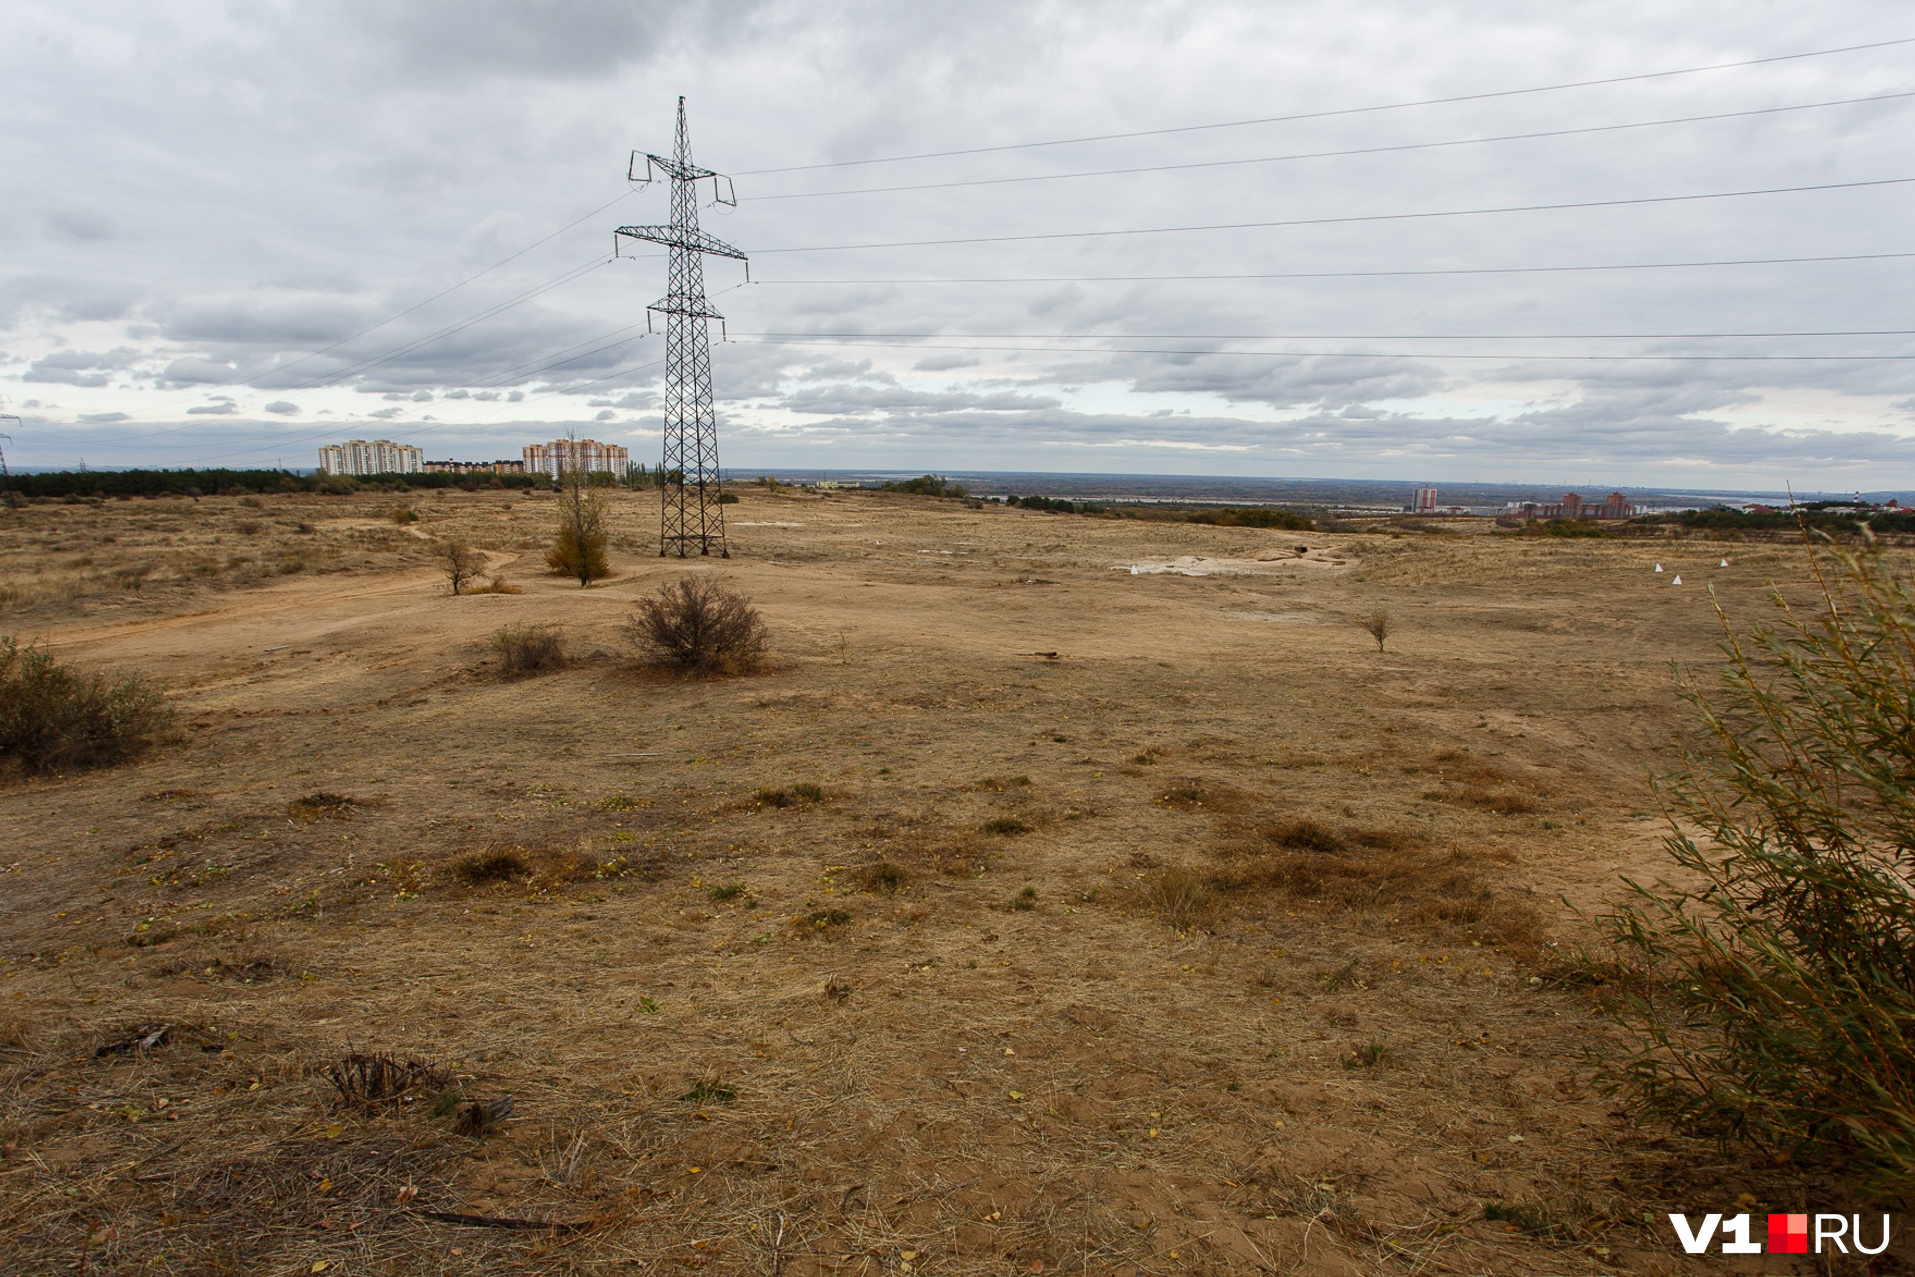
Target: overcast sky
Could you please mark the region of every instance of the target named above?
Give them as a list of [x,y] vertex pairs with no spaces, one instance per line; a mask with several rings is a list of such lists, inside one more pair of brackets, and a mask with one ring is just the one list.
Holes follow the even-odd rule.
[[[661,336],[644,336],[644,307],[665,291],[661,256],[611,261],[615,226],[666,220],[666,188],[626,183],[630,151],[670,151],[674,99],[687,95],[696,161],[735,177],[737,208],[707,208],[704,229],[752,254],[751,270],[710,258],[708,284],[732,340],[713,349],[725,465],[1091,471],[1829,489],[1915,486],[1915,352],[1913,183],[1914,43],[1450,104],[1352,110],[1704,67],[1915,37],[1915,11],[1890,3],[1338,0],[1315,3],[651,3],[646,0],[354,0],[301,4],[13,0],[0,50],[8,125],[0,131],[0,378],[14,463],[313,466],[318,443],[372,435],[420,444],[431,457],[494,458],[571,429],[657,457]],[[1593,208],[1468,212],[1601,201],[1649,201]]]

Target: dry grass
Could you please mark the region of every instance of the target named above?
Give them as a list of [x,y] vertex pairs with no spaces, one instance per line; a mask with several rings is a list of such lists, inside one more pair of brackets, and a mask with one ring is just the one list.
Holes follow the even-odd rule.
[[[21,1271],[217,1272],[675,1271],[988,1275],[1012,1272],[1676,1272],[1684,1260],[1643,1216],[1707,1200],[1831,1200],[1784,1169],[1727,1165],[1711,1147],[1616,1120],[1579,1061],[1599,1027],[1589,993],[1528,958],[1530,935],[1571,936],[1557,894],[1588,902],[1654,850],[1644,765],[1669,761],[1667,659],[1708,659],[1709,617],[1638,577],[1627,546],[1320,534],[1312,556],[1348,556],[1352,567],[1266,578],[1131,577],[1110,565],[1181,553],[1253,558],[1273,533],[748,489],[727,573],[777,627],[780,663],[750,683],[653,678],[592,658],[535,681],[476,678],[453,658],[505,624],[558,624],[580,654],[613,650],[635,600],[657,587],[655,494],[610,494],[615,577],[590,591],[539,575],[553,498],[455,493],[414,502],[421,532],[488,550],[525,594],[449,601],[424,539],[384,518],[391,496],[37,506],[0,513],[0,581],[75,581],[153,562],[144,584],[19,604],[64,657],[169,671],[186,739],[127,772],[0,786],[0,1010],[0,1228]],[[345,1103],[325,1072],[353,1053],[445,1066],[448,1086],[369,1106]],[[1417,640],[1407,669],[1342,620],[1381,600]],[[1787,566],[1759,559],[1719,586],[1736,607]],[[1509,814],[1448,797],[1474,784],[1545,808]],[[95,1060],[96,1049],[164,1023],[163,1046]],[[511,1096],[512,1115],[468,1136],[459,1113]],[[518,857],[504,875],[467,883],[458,866],[486,854]],[[288,819],[297,796],[329,793],[354,805]],[[280,577],[260,565],[303,545],[310,566]],[[793,806],[752,810],[756,789],[785,789]],[[1033,826],[1023,837],[981,833],[999,818]]]

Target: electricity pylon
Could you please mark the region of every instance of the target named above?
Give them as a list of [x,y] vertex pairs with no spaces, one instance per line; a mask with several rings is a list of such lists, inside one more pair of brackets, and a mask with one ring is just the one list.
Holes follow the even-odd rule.
[[[657,170],[671,179],[670,225],[620,226],[615,235],[665,245],[669,250],[668,295],[646,309],[667,316],[660,555],[686,556],[692,547],[707,556],[714,547],[728,559],[723,518],[707,321],[724,318],[706,299],[702,258],[707,254],[747,261],[745,253],[699,230],[697,183],[711,178],[716,201],[736,207],[729,179],[692,163],[683,96],[678,99],[675,153],[671,159],[645,153],[647,182]],[[633,152],[627,178],[639,181],[636,170],[639,153]]]

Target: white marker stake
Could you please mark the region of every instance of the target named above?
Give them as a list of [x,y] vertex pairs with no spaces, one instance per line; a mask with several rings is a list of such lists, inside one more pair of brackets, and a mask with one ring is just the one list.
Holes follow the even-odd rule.
[[1658,574],[1663,573],[1664,569],[1660,563],[1657,563],[1653,571]]
[[1672,586],[1678,586],[1682,584],[1682,582],[1680,574],[1676,574],[1672,581]]
[[1724,568],[1729,566],[1727,562],[1726,557],[1719,562],[1719,567]]

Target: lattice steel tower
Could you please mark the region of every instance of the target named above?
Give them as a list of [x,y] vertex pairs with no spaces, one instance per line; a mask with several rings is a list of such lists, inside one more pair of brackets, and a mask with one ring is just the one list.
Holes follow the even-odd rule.
[[[664,245],[670,249],[668,294],[647,309],[667,316],[660,556],[675,552],[684,558],[694,545],[702,555],[717,547],[722,557],[729,557],[724,531],[707,320],[724,318],[706,299],[702,258],[706,253],[747,262],[746,254],[698,229],[697,183],[711,178],[716,202],[736,206],[729,179],[692,163],[684,98],[678,99],[675,153],[671,159],[647,153],[645,182],[660,170],[671,180],[671,224],[619,227],[615,235]],[[635,181],[639,153],[633,152],[628,177]]]

